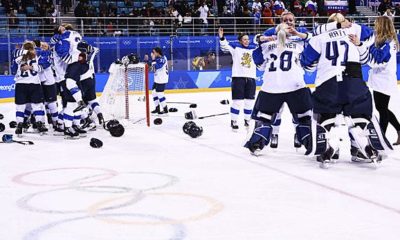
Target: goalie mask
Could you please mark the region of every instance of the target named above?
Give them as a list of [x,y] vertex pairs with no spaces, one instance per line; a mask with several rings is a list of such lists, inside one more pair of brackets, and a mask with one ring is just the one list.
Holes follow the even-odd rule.
[[132,53],[128,55],[123,57],[122,59],[122,63],[125,65],[132,64],[136,64],[140,62],[140,59],[136,54]]

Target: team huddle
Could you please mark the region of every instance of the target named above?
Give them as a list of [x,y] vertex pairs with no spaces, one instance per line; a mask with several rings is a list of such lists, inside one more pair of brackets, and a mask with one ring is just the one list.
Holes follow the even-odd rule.
[[[323,168],[339,157],[339,144],[341,140],[337,133],[339,122],[338,117],[343,117],[348,128],[348,133],[350,137],[352,161],[380,162],[385,155],[385,150],[393,149],[385,136],[386,127],[390,122],[400,134],[400,126],[393,114],[388,108],[391,91],[397,88],[396,65],[396,53],[399,49],[399,45],[392,21],[384,16],[376,18],[375,29],[371,29],[366,26],[350,22],[338,13],[331,15],[327,23],[316,27],[312,33],[303,28],[295,28],[294,14],[287,12],[282,14],[281,23],[277,27],[269,29],[262,35],[257,35],[255,41],[259,47],[250,47],[248,35],[240,35],[238,39],[240,44],[235,45],[227,42],[223,35],[223,29],[219,31],[221,49],[231,53],[233,58],[232,85],[231,128],[235,130],[239,128],[237,118],[244,101],[245,124],[247,128],[250,117],[255,120],[255,128],[245,145],[253,155],[269,144],[273,147],[278,147],[278,136],[283,103],[287,104],[292,115],[295,129],[294,143],[295,147],[305,146],[307,154],[315,155]],[[361,67],[366,64],[371,67],[368,83],[374,93],[375,106],[380,114],[379,122],[373,115],[372,95],[367,85],[363,80]],[[304,82],[304,71],[316,72],[315,91],[311,92]],[[263,84],[252,109],[255,96],[255,84],[256,74],[255,65],[263,74]],[[252,56],[252,62],[247,61],[248,55]],[[400,137],[395,144],[399,144]]]
[[[55,134],[63,135],[67,138],[78,138],[88,132],[84,128],[95,127],[91,118],[92,113],[96,114],[100,124],[105,123],[96,98],[93,60],[99,50],[86,43],[78,32],[72,30],[71,26],[67,24],[59,26],[55,34],[48,43],[37,40],[24,42],[21,48],[16,49],[13,53],[13,68],[15,72],[16,89],[15,87],[16,120],[17,124],[15,133],[20,136],[31,126],[38,132],[42,134],[48,132],[45,122],[47,117],[47,121],[53,128]],[[60,94],[62,101],[62,107],[58,107],[57,98]]]

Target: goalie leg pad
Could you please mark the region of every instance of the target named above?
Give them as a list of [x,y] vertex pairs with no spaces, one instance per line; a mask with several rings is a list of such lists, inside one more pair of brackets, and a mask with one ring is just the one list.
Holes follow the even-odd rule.
[[374,149],[379,150],[393,150],[393,148],[383,132],[378,122],[375,117],[374,115],[371,120],[367,125],[368,137],[371,145]]
[[[328,141],[326,136],[328,132],[325,128],[318,124],[314,128],[313,130],[311,124],[299,123],[296,127],[296,135],[298,140],[306,149],[305,155],[310,155],[313,151],[313,144],[315,144],[315,150],[314,154],[317,155],[321,154],[326,151],[328,145]],[[313,139],[313,136],[312,131],[315,131],[315,139]]]
[[248,148],[251,152],[253,152],[257,150],[262,150],[269,143],[271,136],[272,130],[272,126],[268,123],[266,124],[260,121],[257,121],[255,127],[254,131],[252,135],[249,140],[248,140],[244,146],[244,147]]

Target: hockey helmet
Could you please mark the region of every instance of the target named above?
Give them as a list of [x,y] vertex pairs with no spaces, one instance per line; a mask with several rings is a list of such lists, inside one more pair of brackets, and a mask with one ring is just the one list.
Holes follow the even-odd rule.
[[109,128],[109,133],[110,131],[111,136],[116,137],[121,137],[124,133],[125,129],[124,129],[123,125],[122,125],[118,123],[119,124],[113,125]]
[[140,59],[138,55],[133,53],[130,53],[130,54],[123,57],[121,61],[124,65],[132,64],[136,64],[140,62]]
[[161,125],[162,123],[162,119],[161,118],[158,118],[154,119],[153,123],[156,125]]
[[131,53],[131,54],[128,55],[129,60],[130,64],[136,64],[140,62],[140,59],[138,55],[136,54]]
[[101,148],[103,146],[103,142],[100,140],[96,138],[91,138],[90,142],[90,146],[94,148]]
[[90,45],[85,41],[82,41],[78,43],[77,48],[80,52],[84,52],[85,53],[89,52]]
[[191,121],[186,122],[183,126],[183,131],[186,135],[187,133],[188,135],[190,127],[193,125],[195,125],[195,122]]
[[15,121],[10,121],[9,123],[9,127],[12,128],[16,128],[17,126],[17,122]]
[[188,135],[193,138],[196,138],[202,135],[203,131],[203,128],[194,124],[195,125],[191,125],[190,129],[189,127]]
[[118,120],[114,119],[107,121],[106,126],[105,124],[105,129],[108,130],[110,130],[111,127],[112,129],[112,127],[117,125],[120,124]]
[[4,134],[2,137],[2,141],[5,143],[12,143],[13,141],[13,135],[11,134]]

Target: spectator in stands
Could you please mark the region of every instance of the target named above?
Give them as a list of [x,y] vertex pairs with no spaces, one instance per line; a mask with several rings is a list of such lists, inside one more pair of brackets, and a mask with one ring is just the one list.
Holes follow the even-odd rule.
[[225,29],[232,29],[233,20],[232,18],[233,16],[231,11],[226,5],[225,7],[224,5],[223,10],[221,17],[224,17],[220,19],[220,25]]
[[10,28],[18,28],[19,20],[17,16],[16,15],[17,10],[15,10],[11,9],[10,13],[8,15],[8,23]]
[[200,13],[200,18],[202,22],[202,26],[201,33],[202,35],[206,35],[207,33],[208,23],[208,19],[209,9],[206,3],[206,1],[203,1],[197,11]]
[[260,1],[261,0],[255,0],[252,5],[252,9],[253,13],[255,13],[257,9],[259,12],[262,10],[262,5]]
[[303,7],[301,4],[302,3],[298,0],[295,0],[293,4],[293,13],[297,16],[301,16]]
[[69,12],[69,11],[72,4],[71,5],[71,0],[61,0],[61,7],[65,15],[66,14]]
[[391,8],[387,8],[384,14],[382,15],[385,16],[386,16],[393,21],[394,21],[395,13]]
[[394,12],[395,16],[397,16],[394,20],[395,26],[399,26],[400,24],[400,4],[396,4],[395,6],[395,10]]
[[107,16],[108,14],[108,6],[106,0],[102,0],[100,4],[99,5],[99,10],[100,16]]
[[391,4],[389,0],[381,0],[381,2],[378,8],[378,11],[382,16],[388,8],[391,8]]
[[208,56],[202,57],[200,56],[196,57],[192,60],[192,64],[193,70],[205,70],[210,69],[215,70],[216,68],[216,57],[214,52],[210,52],[206,55]]
[[307,13],[308,16],[315,16],[317,13],[317,5],[316,0],[308,0],[305,5],[305,6]]
[[190,10],[189,12],[188,10],[183,18],[183,24],[191,24],[192,22],[192,18]]
[[273,2],[273,8],[272,8],[275,15],[278,16],[282,15],[282,14],[286,9],[284,4],[283,1],[277,0]]
[[261,24],[261,14],[259,9],[257,7],[254,11],[254,24],[258,26]]
[[265,2],[264,7],[265,5],[262,15],[263,19],[263,23],[269,25],[274,25],[273,13],[271,9],[271,4],[269,2]]
[[83,1],[79,1],[79,2],[75,9],[74,10],[74,15],[77,19],[76,18],[76,23],[79,24],[81,23],[82,17],[84,17],[86,14],[86,5]]

